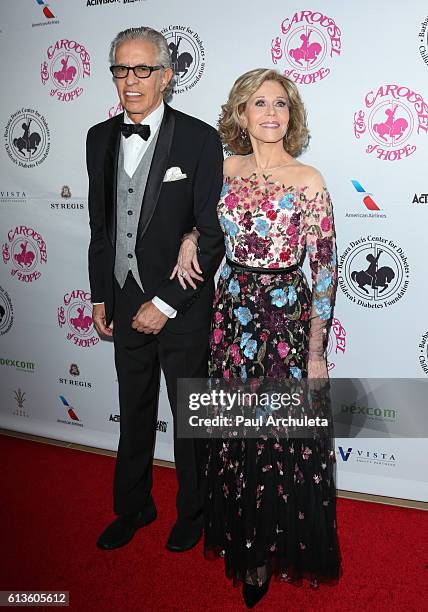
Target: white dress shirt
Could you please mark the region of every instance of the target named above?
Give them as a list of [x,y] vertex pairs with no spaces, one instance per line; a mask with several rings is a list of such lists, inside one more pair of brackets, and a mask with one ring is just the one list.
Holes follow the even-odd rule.
[[[140,123],[150,126],[150,135],[147,141],[143,139],[137,134],[133,134],[127,138],[121,135],[124,157],[124,170],[131,179],[149,145],[157,131],[162,121],[164,114],[164,104],[162,100],[162,103]],[[156,296],[152,299],[152,303],[164,314],[169,318],[174,318],[178,312],[175,309]],[[124,123],[130,124],[134,123],[128,116],[125,110],[124,117]]]
[[[162,121],[164,114],[164,103],[162,102],[158,107],[143,120],[139,123],[150,126],[150,135],[147,142],[137,134],[133,134],[127,138],[122,135],[122,142],[124,158],[124,169],[131,179],[149,145],[153,139]],[[130,119],[125,110],[124,117],[124,123],[129,124],[135,123]]]

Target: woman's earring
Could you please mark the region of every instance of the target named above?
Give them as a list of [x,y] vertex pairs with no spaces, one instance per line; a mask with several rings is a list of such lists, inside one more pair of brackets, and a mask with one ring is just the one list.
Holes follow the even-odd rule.
[[241,128],[240,131],[240,136],[241,140],[245,141],[248,137],[248,134],[246,129],[245,128]]

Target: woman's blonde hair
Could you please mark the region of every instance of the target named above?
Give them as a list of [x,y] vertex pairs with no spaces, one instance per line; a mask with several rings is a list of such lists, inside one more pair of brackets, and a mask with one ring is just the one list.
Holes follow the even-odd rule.
[[308,145],[309,139],[309,131],[307,127],[306,112],[298,90],[294,82],[274,70],[259,68],[245,73],[236,80],[229,94],[228,101],[223,105],[218,124],[218,130],[224,146],[230,153],[244,155],[252,152],[252,145],[247,135],[244,139],[241,135],[240,116],[245,109],[246,104],[249,99],[260,87],[266,81],[275,81],[281,84],[286,93],[289,104],[290,117],[287,131],[283,141],[284,148],[292,157],[298,157]]

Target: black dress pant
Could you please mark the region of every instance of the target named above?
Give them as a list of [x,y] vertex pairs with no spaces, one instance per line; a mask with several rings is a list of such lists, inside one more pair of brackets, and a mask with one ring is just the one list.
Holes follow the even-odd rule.
[[132,275],[128,275],[123,290],[115,283],[114,337],[115,359],[119,385],[120,419],[120,438],[114,478],[114,510],[116,514],[123,515],[139,512],[150,499],[152,484],[152,466],[156,431],[161,367],[165,376],[169,401],[174,419],[174,452],[178,484],[177,505],[178,519],[193,520],[202,510],[202,500],[201,473],[204,461],[202,445],[191,439],[176,437],[177,397],[177,378],[205,378],[207,374],[209,327],[187,334],[168,332],[168,323],[158,335],[140,333],[131,327],[132,319],[144,301],[144,295]]

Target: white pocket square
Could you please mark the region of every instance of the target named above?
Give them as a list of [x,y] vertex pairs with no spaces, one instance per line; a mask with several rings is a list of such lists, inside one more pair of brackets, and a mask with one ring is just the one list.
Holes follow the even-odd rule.
[[170,167],[166,172],[164,177],[163,182],[170,182],[179,180],[187,178],[187,175],[181,171],[182,170],[178,167]]

